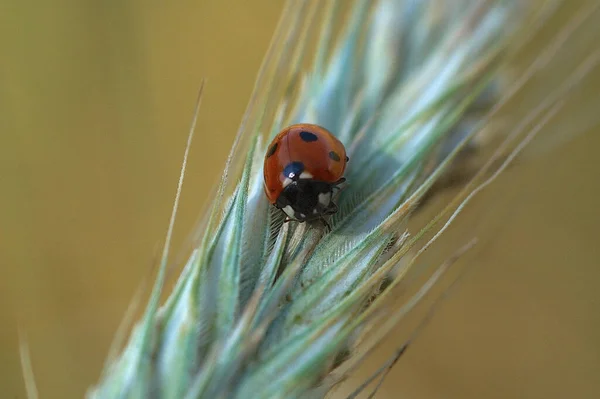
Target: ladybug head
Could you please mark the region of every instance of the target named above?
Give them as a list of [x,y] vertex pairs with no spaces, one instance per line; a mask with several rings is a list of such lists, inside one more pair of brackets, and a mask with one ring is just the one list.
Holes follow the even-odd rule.
[[335,184],[307,179],[298,179],[289,183],[284,189],[277,200],[276,206],[281,209],[292,219],[302,222],[319,219],[326,215],[334,214],[337,210],[337,206],[332,201],[332,195]]

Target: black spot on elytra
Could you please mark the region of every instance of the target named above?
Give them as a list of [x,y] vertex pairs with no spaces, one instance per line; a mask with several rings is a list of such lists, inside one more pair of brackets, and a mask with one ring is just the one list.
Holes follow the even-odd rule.
[[301,139],[306,142],[313,142],[318,140],[318,137],[313,133],[307,131],[303,131],[299,133]]
[[283,172],[284,176],[286,177],[294,180],[299,178],[300,174],[304,171],[304,164],[301,162],[295,161],[297,162],[292,162],[286,166]]
[[340,160],[340,158],[338,154],[334,151],[330,151],[329,153],[329,157],[333,160],[337,162],[341,161]]
[[277,141],[276,143],[272,144],[272,145],[268,150],[267,154],[266,155],[267,158],[271,156],[276,152],[278,145]]

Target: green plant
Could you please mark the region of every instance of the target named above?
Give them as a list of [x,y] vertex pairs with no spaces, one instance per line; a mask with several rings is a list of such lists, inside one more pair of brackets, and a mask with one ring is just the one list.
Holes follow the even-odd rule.
[[[100,384],[88,393],[91,398],[227,398],[322,397],[348,374],[395,324],[425,295],[450,264],[441,265],[405,305],[395,310],[383,305],[387,295],[410,271],[416,257],[439,235],[470,197],[484,186],[466,188],[438,217],[411,236],[406,229],[408,219],[435,182],[439,180],[476,135],[481,132],[501,101],[514,93],[498,84],[507,58],[515,49],[516,38],[522,41],[559,6],[557,1],[537,10],[517,1],[488,1],[426,2],[394,0],[356,0],[348,10],[338,1],[288,1],[258,81],[201,237],[164,306],[158,307],[165,277],[169,237],[150,303],[121,354],[109,360]],[[350,151],[349,185],[339,196],[340,211],[332,218],[330,233],[318,225],[283,223],[282,215],[268,205],[262,189],[262,160],[268,140],[285,125],[298,122],[317,123],[336,133]],[[512,134],[500,135],[507,143],[501,154],[517,153],[537,131],[523,135],[529,123],[542,125],[554,114],[568,86],[530,113],[530,118]],[[419,241],[426,233],[434,235],[425,245]],[[454,211],[446,225],[440,222]],[[378,324],[375,335],[368,327]]]

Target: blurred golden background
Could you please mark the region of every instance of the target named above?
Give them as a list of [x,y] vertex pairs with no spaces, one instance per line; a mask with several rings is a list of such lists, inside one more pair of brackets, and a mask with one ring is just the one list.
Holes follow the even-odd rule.
[[[221,171],[248,100],[255,77],[278,18],[281,4],[273,1],[103,2],[61,0],[51,3],[4,2],[0,15],[2,59],[0,66],[0,179],[4,193],[0,199],[0,398],[25,398],[18,351],[19,327],[29,343],[34,371],[42,398],[78,398],[97,380],[115,330],[141,281],[149,275],[160,249],[167,225],[198,86],[202,78],[207,78],[204,100],[188,170],[176,232],[174,249],[187,237]],[[588,133],[543,154],[529,157],[506,172],[493,187],[477,198],[441,243],[428,253],[422,262],[435,264],[477,234],[480,244],[461,261],[476,265],[447,300],[383,385],[379,397],[446,398],[600,398],[600,267],[599,235],[600,213],[597,208],[600,136],[591,128]],[[398,337],[392,337],[365,366],[365,374],[399,345]],[[578,96],[581,107],[599,103],[595,89]],[[439,205],[449,198],[447,194],[431,200]]]

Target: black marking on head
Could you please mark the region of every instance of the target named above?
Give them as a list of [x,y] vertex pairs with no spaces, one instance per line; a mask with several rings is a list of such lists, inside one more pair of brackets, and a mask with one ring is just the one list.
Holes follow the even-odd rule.
[[286,166],[283,172],[284,176],[293,180],[294,180],[298,179],[300,175],[304,170],[304,165],[302,162],[296,161],[292,162]]
[[330,151],[329,153],[329,157],[333,160],[337,162],[341,161],[340,160],[340,158],[338,154],[334,151]]
[[276,152],[278,145],[278,143],[276,142],[272,144],[272,145],[268,150],[267,154],[266,155],[267,158],[271,156]]
[[319,202],[319,194],[332,193],[332,183],[317,181],[309,179],[300,179],[293,181],[285,187],[276,202],[275,206],[282,210],[289,206],[293,212],[291,218],[300,222],[311,221],[323,218],[324,215],[329,215],[334,214],[337,210],[337,206],[331,202],[326,206]]
[[299,133],[301,139],[306,142],[313,142],[318,140],[318,136],[313,133],[307,131],[303,131]]

